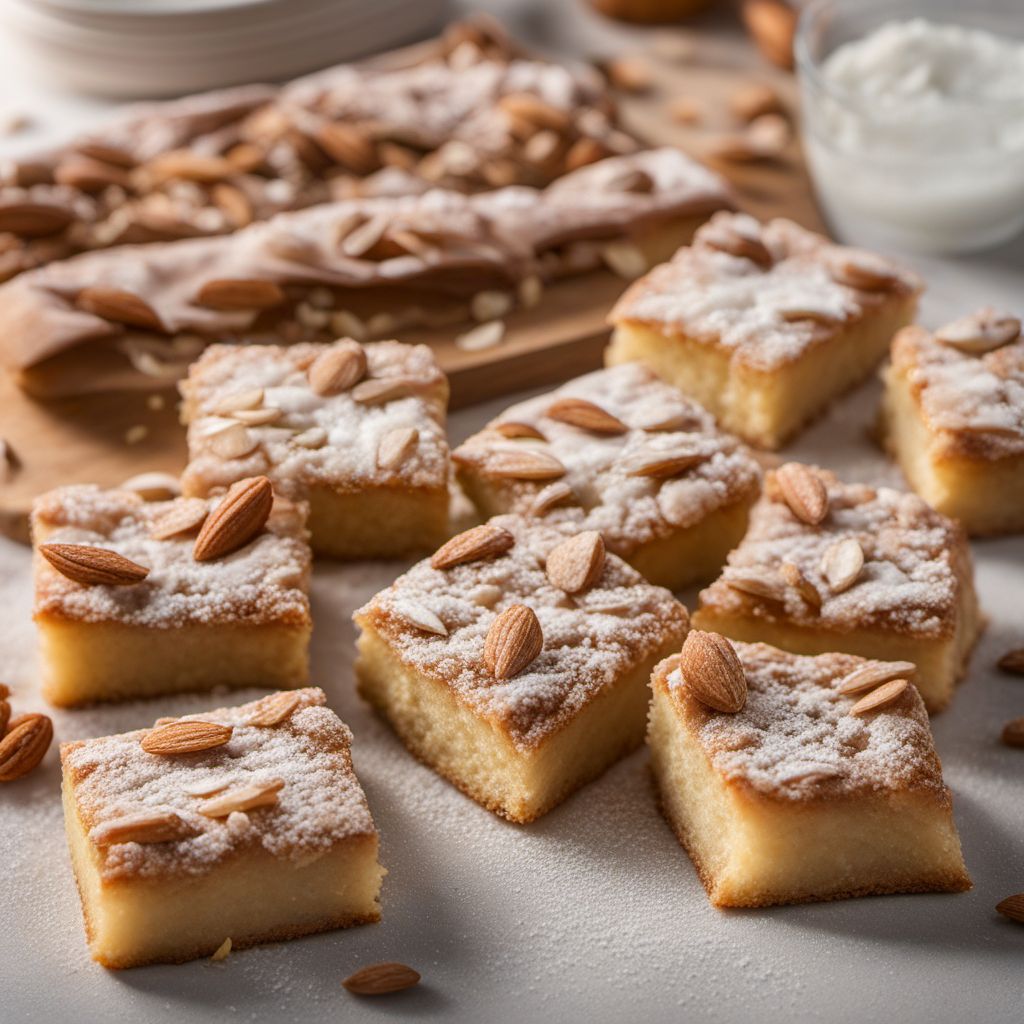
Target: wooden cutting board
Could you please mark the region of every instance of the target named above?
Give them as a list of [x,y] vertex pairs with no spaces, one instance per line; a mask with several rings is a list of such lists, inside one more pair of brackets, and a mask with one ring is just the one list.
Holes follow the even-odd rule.
[[[156,470],[179,473],[185,462],[184,430],[178,423],[174,390],[151,395],[119,393],[45,402],[29,399],[8,376],[0,376],[0,436],[7,442],[10,459],[0,467],[0,531],[21,540],[27,540],[27,515],[33,496],[58,485],[83,482],[114,486],[143,471]],[[402,340],[430,342],[451,381],[453,408],[465,407],[494,396],[557,382],[599,366],[608,331],[605,316],[627,283],[608,272],[598,272],[547,288],[541,306],[509,316],[504,341],[497,347],[471,352],[455,347],[456,330],[409,331],[399,335]],[[670,55],[664,32],[658,47],[642,57],[651,79],[650,89],[620,96],[622,115],[628,127],[653,145],[676,144],[696,157],[705,157],[721,134],[739,128],[729,109],[729,99],[743,83],[771,82],[793,111],[796,100],[793,78],[767,65],[741,37],[701,37],[699,51],[685,60]],[[794,140],[780,162],[715,166],[733,182],[743,207],[758,217],[787,216],[814,230],[824,230],[798,146]],[[672,100],[690,98],[702,115],[698,124],[682,125],[671,116]]]

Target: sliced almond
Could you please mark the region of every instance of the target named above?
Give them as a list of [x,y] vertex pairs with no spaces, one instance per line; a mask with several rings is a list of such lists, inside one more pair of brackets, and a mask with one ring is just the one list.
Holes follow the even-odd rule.
[[944,326],[935,332],[935,338],[942,343],[970,354],[984,354],[1016,340],[1021,333],[1021,320],[1011,314],[997,310],[991,307],[986,307]]
[[417,383],[414,378],[396,376],[363,380],[352,389],[351,396],[358,403],[368,405],[379,405],[411,396],[416,393]]
[[539,128],[546,128],[558,132],[567,128],[570,122],[570,114],[551,105],[533,93],[511,93],[501,97],[497,106],[504,112],[528,122]]
[[472,528],[453,537],[434,553],[430,561],[431,566],[438,570],[446,569],[464,563],[497,557],[510,549],[514,544],[514,536],[503,528],[488,524],[484,524]]
[[1003,744],[1014,747],[1024,747],[1024,718],[1018,718],[1007,722],[1002,731],[1001,737]]
[[204,523],[209,511],[209,503],[203,498],[183,498],[175,501],[171,508],[154,520],[150,527],[150,535],[153,539],[162,540],[188,533],[198,529]]
[[232,940],[228,936],[210,957],[211,961],[218,962],[225,960],[230,953],[232,948]]
[[356,125],[343,122],[329,122],[320,125],[316,132],[316,141],[328,156],[361,177],[370,174],[380,165],[375,145],[368,132]]
[[562,504],[567,504],[575,500],[575,494],[571,486],[563,481],[555,481],[542,489],[534,498],[527,513],[533,516],[542,516],[551,509]]
[[5,733],[0,741],[0,783],[15,781],[32,771],[43,759],[52,741],[53,735],[52,722],[48,716],[30,712],[8,722]]
[[249,411],[258,409],[262,406],[264,399],[264,388],[254,388],[233,392],[218,401],[213,407],[211,412],[219,416],[227,416],[239,411]]
[[458,335],[455,340],[456,347],[464,351],[479,351],[496,346],[502,341],[505,331],[505,324],[500,319],[482,323],[467,331]]
[[61,574],[74,581],[86,585],[99,585],[122,586],[137,584],[149,575],[150,570],[109,549],[77,544],[50,543],[39,546],[39,552]]
[[213,797],[200,804],[197,809],[199,813],[211,818],[224,818],[236,812],[243,812],[256,808],[278,804],[278,793],[284,786],[283,779],[275,778],[262,783],[254,784],[233,789]]
[[257,436],[247,429],[246,425],[236,420],[207,435],[207,442],[212,452],[221,458],[229,460],[243,457],[251,453],[260,444]]
[[596,584],[603,571],[606,559],[606,549],[602,535],[596,531],[585,531],[563,541],[551,550],[546,561],[546,574],[552,585],[570,594],[576,594],[591,588]]
[[1024,648],[1020,648],[1009,651],[1000,658],[997,664],[1000,669],[1006,672],[1024,675]]
[[7,232],[25,238],[45,237],[62,231],[70,225],[75,219],[73,212],[67,207],[57,203],[23,200],[0,201],[0,232]]
[[143,750],[154,755],[169,756],[200,752],[223,746],[231,739],[233,727],[212,722],[193,720],[178,720],[149,730],[139,742]]
[[321,427],[312,427],[295,435],[291,440],[297,446],[308,449],[317,449],[326,444],[328,437],[326,430]]
[[235,167],[229,160],[216,156],[208,156],[185,149],[180,149],[163,153],[145,165],[145,177],[155,184],[174,179],[179,179],[206,184],[211,184],[234,175]]
[[254,727],[273,727],[288,719],[300,705],[301,701],[299,694],[294,691],[280,691],[261,699],[245,723]]
[[164,326],[154,309],[143,299],[127,290],[101,286],[88,286],[77,293],[76,304],[84,310],[109,321],[153,331],[164,332]]
[[859,542],[854,538],[846,538],[831,545],[823,554],[821,570],[833,593],[840,593],[848,589],[859,579],[864,566],[864,554]]
[[204,283],[195,298],[195,303],[204,307],[219,310],[264,310],[280,305],[286,301],[285,293],[277,284],[269,280],[251,279],[214,279]]
[[996,905],[997,912],[1015,922],[1024,924],[1024,893],[1020,893],[1005,898]]
[[341,251],[346,255],[354,259],[367,257],[371,250],[381,241],[389,227],[389,219],[384,215],[369,218],[357,227],[348,232],[340,244]]
[[54,180],[59,184],[88,193],[98,193],[110,187],[125,188],[129,183],[129,176],[124,169],[84,156],[70,156],[60,162],[54,171]]
[[247,227],[254,220],[254,212],[252,204],[245,192],[235,186],[225,183],[218,183],[211,188],[211,197],[216,205],[222,210],[235,228]]
[[484,662],[497,680],[512,679],[535,660],[543,648],[543,634],[541,626],[534,611],[523,604],[513,604],[500,613],[491,624],[486,636],[483,655]]
[[440,618],[433,611],[421,604],[404,600],[398,610],[401,617],[417,628],[425,632],[444,637],[449,635],[446,627]]
[[906,661],[887,662],[871,660],[860,666],[843,679],[837,691],[843,694],[856,693],[871,689],[897,678],[907,679],[916,673],[916,664]]
[[470,305],[471,314],[476,321],[493,321],[505,316],[511,311],[514,305],[514,298],[510,293],[494,290],[485,290],[474,295]]
[[787,584],[794,589],[807,604],[817,612],[820,612],[822,605],[821,595],[814,585],[794,563],[784,562],[780,567],[780,574]]
[[605,435],[619,435],[627,432],[628,428],[622,421],[595,403],[582,398],[563,398],[555,401],[547,409],[545,415],[550,418],[594,433]]
[[854,249],[842,248],[833,251],[828,254],[825,261],[827,269],[835,281],[846,286],[865,291],[889,291],[900,281],[900,274],[888,261],[872,253]]
[[117,486],[121,489],[134,492],[145,501],[158,501],[172,499],[181,495],[181,487],[179,478],[167,473],[155,471],[138,474],[129,478]]
[[543,433],[533,425],[517,421],[504,421],[493,425],[493,429],[504,437],[512,439],[525,438],[546,441],[547,439]]
[[734,257],[749,260],[767,270],[773,263],[773,257],[761,238],[761,227],[753,218],[742,215],[727,215],[714,218],[701,228],[696,236],[697,240],[711,248],[724,252]]
[[715,710],[728,713],[736,713],[746,705],[747,687],[744,669],[730,641],[720,634],[692,629],[687,635],[682,648],[679,664],[680,673],[690,693],[701,703]]
[[521,451],[499,451],[491,453],[485,461],[483,468],[485,475],[495,478],[536,481],[555,479],[565,475],[566,468],[557,458],[545,452],[525,449]]
[[775,472],[775,479],[786,503],[795,516],[808,525],[818,525],[827,517],[829,509],[829,497],[827,489],[819,474],[809,467],[801,463],[791,462],[782,465]]
[[422,976],[412,968],[400,963],[386,962],[367,966],[357,971],[344,980],[342,984],[348,991],[358,995],[384,995],[407,989],[417,984]]
[[788,589],[784,581],[776,573],[755,567],[726,566],[721,577],[722,581],[732,588],[753,596],[785,604]]
[[876,710],[889,704],[899,698],[909,685],[908,679],[893,679],[879,686],[857,701],[849,710],[849,715],[858,716]]
[[233,418],[245,425],[250,427],[271,425],[283,418],[284,413],[282,409],[275,407],[266,407],[261,409],[239,410],[231,414]]
[[808,321],[826,326],[830,326],[842,321],[843,317],[842,312],[829,305],[824,304],[816,305],[811,301],[787,304],[779,307],[777,311],[779,318],[785,322],[795,322]]
[[690,450],[673,450],[672,449],[639,454],[630,459],[626,470],[628,475],[666,479],[678,476],[707,460],[707,454]]
[[207,518],[196,540],[193,550],[193,556],[196,561],[207,561],[222,557],[244,546],[262,530],[269,516],[273,502],[273,489],[270,480],[265,475],[237,481]]
[[95,827],[89,832],[89,837],[94,844],[100,847],[105,847],[132,842],[142,844],[154,844],[178,841],[196,835],[196,830],[185,822],[181,816],[172,811],[152,811],[123,816]]
[[618,276],[627,281],[634,280],[642,276],[650,269],[648,258],[640,247],[631,242],[624,240],[617,240],[601,247],[601,257],[606,266]]
[[364,347],[352,339],[342,339],[321,353],[309,367],[307,374],[311,389],[317,394],[325,397],[339,394],[352,388],[365,376],[367,369],[367,359]]
[[378,467],[385,470],[393,470],[399,468],[416,450],[419,440],[419,431],[412,427],[399,427],[389,431],[382,436],[378,445],[376,458]]

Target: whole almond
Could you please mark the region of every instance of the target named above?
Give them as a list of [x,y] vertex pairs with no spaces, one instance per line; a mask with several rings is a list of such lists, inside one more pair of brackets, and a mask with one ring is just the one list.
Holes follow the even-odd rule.
[[79,308],[109,321],[153,331],[164,331],[164,326],[157,313],[145,300],[127,290],[101,286],[90,286],[81,290],[76,297],[76,302]]
[[850,694],[864,691],[898,678],[908,678],[916,674],[916,664],[906,661],[885,662],[881,661],[868,661],[843,678],[838,691],[843,694]]
[[516,421],[504,421],[494,425],[493,429],[506,438],[515,439],[523,438],[544,441],[548,440],[541,431],[532,425]]
[[70,156],[61,162],[54,170],[54,179],[58,184],[89,193],[98,193],[111,186],[123,188],[129,184],[129,177],[125,170],[86,156]]
[[1024,893],[1018,893],[1005,898],[996,905],[997,912],[1011,920],[1018,923],[1024,924]]
[[566,474],[565,466],[555,457],[545,452],[525,448],[521,451],[499,451],[491,453],[483,467],[485,475],[501,479],[527,480],[534,481],[556,479]]
[[831,545],[823,554],[821,569],[833,593],[840,593],[850,588],[859,578],[864,566],[864,554],[859,542],[854,538],[846,538]]
[[279,724],[289,718],[299,706],[301,699],[295,691],[280,691],[263,698],[257,702],[257,706],[246,721],[247,725],[257,727],[271,727]]
[[232,737],[233,727],[217,723],[198,720],[179,720],[151,729],[145,733],[140,742],[142,749],[150,754],[168,756],[201,752],[225,745]]
[[412,427],[399,427],[389,431],[380,438],[377,451],[377,464],[380,469],[393,470],[399,468],[412,454],[416,449],[419,439],[419,431]]
[[137,584],[147,577],[150,570],[109,549],[77,544],[50,543],[40,545],[39,552],[61,574],[74,581],[86,585],[108,585],[117,586]]
[[1008,746],[1017,747],[1024,747],[1024,718],[1018,718],[1007,722],[1002,731],[1001,738],[1003,743]]
[[102,847],[131,842],[142,844],[153,844],[177,841],[196,835],[196,830],[185,822],[178,814],[172,811],[164,812],[144,812],[124,816],[97,826],[90,831],[89,837],[95,845]]
[[909,685],[908,679],[893,679],[879,686],[858,700],[849,710],[849,715],[856,716],[876,710],[889,704],[899,698]]
[[355,386],[365,375],[367,368],[367,360],[365,351],[359,343],[350,339],[343,339],[321,353],[310,366],[307,374],[311,389],[318,395],[325,397],[339,394]]
[[585,531],[563,541],[550,551],[546,563],[546,574],[551,584],[570,594],[579,593],[594,586],[602,574],[606,559],[605,543],[601,534],[596,531]]
[[262,310],[272,308],[281,304],[286,300],[285,292],[275,283],[269,280],[251,279],[214,279],[204,283],[195,298],[196,305],[218,310]]
[[657,479],[671,479],[708,460],[708,454],[684,449],[674,450],[673,449],[642,453],[630,459],[627,465],[627,474],[631,476],[651,477]]
[[796,517],[809,525],[818,525],[827,517],[829,509],[829,496],[824,483],[818,473],[804,464],[793,462],[782,464],[775,472],[775,479],[786,503]]
[[493,558],[506,552],[514,545],[514,536],[503,528],[484,523],[454,536],[433,554],[430,561],[431,566],[438,570],[450,568],[463,563]]
[[175,501],[171,508],[154,520],[150,528],[150,535],[153,539],[162,540],[191,532],[199,528],[205,520],[209,511],[208,501],[201,498],[182,498]]
[[1020,648],[1009,651],[1000,658],[996,665],[1003,671],[1015,674],[1020,674],[1024,675],[1024,648]]
[[565,398],[557,400],[547,409],[546,414],[549,418],[595,433],[606,435],[617,435],[625,433],[628,429],[622,421],[596,404],[585,399],[577,398]]
[[680,672],[690,693],[701,703],[715,710],[728,713],[736,713],[745,706],[747,695],[747,683],[742,665],[731,643],[721,634],[691,629],[683,643],[679,664]]
[[822,605],[821,595],[814,585],[794,563],[786,562],[780,566],[780,574],[787,584],[797,591],[801,598],[817,612],[820,612]]
[[25,238],[45,237],[62,231],[70,225],[75,219],[73,212],[62,204],[23,200],[8,201],[0,201],[0,232],[7,232]]
[[486,635],[483,656],[484,662],[497,680],[504,680],[513,678],[535,660],[543,648],[543,632],[539,621],[533,610],[523,604],[513,604],[500,613],[492,623]]
[[51,744],[53,736],[52,722],[46,715],[31,713],[17,717],[8,724],[6,733],[0,741],[0,783],[13,781],[29,773],[41,762]]
[[270,480],[263,475],[239,481],[232,486],[222,500],[208,516],[196,540],[193,550],[193,556],[196,561],[209,561],[226,555],[244,546],[262,530],[269,516],[273,503],[273,489]]
[[384,995],[404,990],[416,985],[422,976],[412,968],[398,962],[385,962],[362,968],[344,980],[342,984],[348,991],[358,995]]
[[284,786],[284,781],[278,777],[267,781],[233,789],[208,799],[198,806],[198,811],[206,817],[217,818],[226,817],[232,813],[246,811],[265,806],[271,806],[278,803],[278,793]]

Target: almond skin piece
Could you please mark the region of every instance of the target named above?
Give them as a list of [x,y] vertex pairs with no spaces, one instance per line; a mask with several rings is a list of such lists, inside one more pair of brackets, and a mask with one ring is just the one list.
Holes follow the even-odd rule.
[[747,685],[743,668],[731,643],[720,634],[693,629],[687,636],[682,647],[679,668],[689,691],[698,701],[715,710],[728,713],[736,713],[745,706],[747,695]]
[[233,727],[211,722],[192,720],[180,720],[151,729],[145,734],[140,742],[142,749],[148,753],[166,756],[200,752],[222,746],[230,740],[233,732]]
[[546,414],[549,418],[596,433],[606,435],[618,435],[627,432],[628,428],[622,421],[596,404],[584,399],[574,398],[557,399],[547,410]]
[[326,397],[342,393],[355,386],[365,375],[367,368],[367,361],[365,351],[359,343],[346,338],[332,346],[320,354],[311,365],[307,373],[311,388],[315,394]]
[[350,992],[357,995],[384,995],[404,990],[416,985],[422,976],[412,968],[398,962],[386,962],[368,966],[357,971],[343,981],[343,986]]
[[193,556],[196,561],[209,561],[230,553],[244,546],[262,530],[269,516],[273,502],[273,491],[271,482],[265,475],[237,481],[228,491],[224,498],[208,516],[196,540],[193,550]]
[[491,625],[486,637],[483,657],[486,664],[497,680],[511,679],[528,666],[540,653],[543,647],[543,632],[537,616],[528,606],[514,603],[499,614]]
[[137,584],[147,577],[150,570],[108,549],[84,545],[51,543],[40,545],[39,552],[56,570],[69,579],[84,585],[106,585],[119,586]]
[[997,912],[1017,923],[1024,924],[1024,893],[1018,893],[1005,898],[996,905]]
[[80,308],[95,315],[114,322],[149,330],[163,332],[165,327],[156,312],[142,298],[125,290],[99,286],[91,286],[83,289],[78,293],[76,301]]
[[797,518],[809,525],[818,525],[827,517],[829,509],[829,498],[827,490],[819,475],[802,463],[788,462],[775,471],[775,478],[786,504]]
[[467,562],[496,557],[508,551],[514,545],[514,537],[510,532],[500,527],[484,524],[470,529],[453,537],[434,553],[430,562],[432,568],[440,570]]
[[552,584],[570,594],[576,594],[594,586],[602,574],[606,559],[606,550],[602,535],[596,531],[585,531],[558,544],[548,555],[546,565],[546,574]]
[[198,305],[217,310],[260,310],[272,308],[284,302],[286,297],[282,289],[274,282],[256,279],[215,279],[205,283],[201,288],[195,300]]
[[45,715],[32,713],[20,716],[9,723],[6,733],[0,741],[0,783],[14,781],[32,771],[43,759],[52,741],[53,729],[51,719]]

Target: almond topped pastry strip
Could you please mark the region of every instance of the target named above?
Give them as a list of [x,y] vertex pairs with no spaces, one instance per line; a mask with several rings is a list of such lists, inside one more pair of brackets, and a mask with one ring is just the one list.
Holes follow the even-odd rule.
[[499,317],[518,304],[536,304],[544,282],[611,264],[637,274],[692,232],[713,211],[731,204],[722,179],[672,148],[607,159],[575,171],[542,190],[516,186],[471,196],[438,190],[420,196],[352,199],[279,216],[230,235],[88,253],[23,274],[0,289],[0,313],[7,327],[0,341],[3,362],[22,373],[23,384],[35,394],[56,395],[125,387],[167,387],[209,341],[327,341],[345,335],[361,341],[406,327]]
[[637,150],[637,143],[618,127],[604,82],[593,69],[564,67],[524,56],[495,23],[479,19],[453,26],[444,40],[412,65],[391,68],[369,64],[341,65],[279,87],[256,85],[201,94],[166,103],[146,105],[62,147],[10,162],[0,173],[0,281],[34,266],[84,250],[227,233],[275,214],[350,195],[418,192],[435,185],[468,193],[512,184],[545,185],[560,175],[605,156]]

